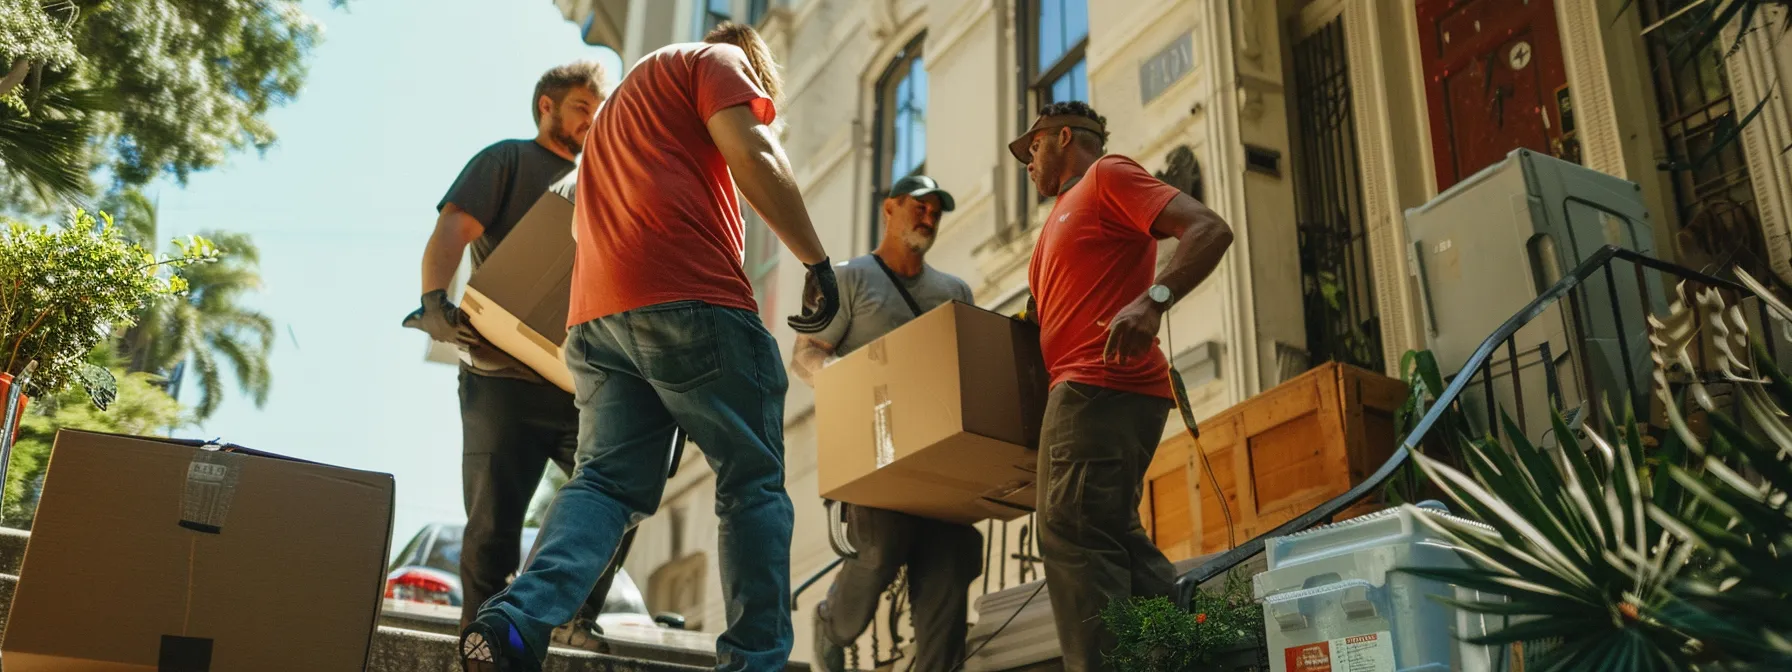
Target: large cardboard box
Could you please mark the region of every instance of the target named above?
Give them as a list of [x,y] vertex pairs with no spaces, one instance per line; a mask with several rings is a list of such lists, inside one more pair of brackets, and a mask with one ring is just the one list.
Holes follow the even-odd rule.
[[377,624],[392,525],[393,477],[289,459],[235,447],[64,430],[58,435],[0,650],[6,672],[104,672],[357,671],[365,668]]
[[570,229],[574,210],[573,202],[550,190],[538,200],[470,277],[461,305],[477,331],[493,344],[566,391],[572,391],[572,379],[561,355],[567,332],[566,326],[575,249]]
[[823,498],[954,522],[971,523],[987,519],[1010,520],[1032,512],[1035,500],[1036,451],[1048,384],[1036,326],[955,301],[937,308],[824,368],[816,377],[819,488]]

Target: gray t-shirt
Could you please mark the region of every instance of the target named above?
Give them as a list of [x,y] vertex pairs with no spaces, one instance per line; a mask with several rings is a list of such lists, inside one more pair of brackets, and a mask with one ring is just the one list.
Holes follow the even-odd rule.
[[[915,315],[873,255],[868,254],[838,264],[836,268],[841,304],[839,311],[827,328],[811,337],[834,346],[836,356],[843,356],[913,320]],[[953,300],[975,305],[973,293],[964,280],[925,265],[916,277],[902,279],[903,284],[924,313]]]
[[[471,244],[473,266],[476,270],[523,216],[551,186],[562,180],[577,177],[571,172],[576,164],[554,153],[533,140],[504,140],[487,147],[469,161],[437,206],[438,211],[452,203],[479,221],[484,233]],[[463,350],[462,369],[483,375],[512,378],[545,383],[544,379],[527,367],[504,356],[474,357]]]
[[480,222],[485,232],[472,243],[472,259],[476,269],[550,186],[570,173],[576,165],[532,140],[504,140],[487,147],[470,160],[437,206],[438,211],[451,202]]

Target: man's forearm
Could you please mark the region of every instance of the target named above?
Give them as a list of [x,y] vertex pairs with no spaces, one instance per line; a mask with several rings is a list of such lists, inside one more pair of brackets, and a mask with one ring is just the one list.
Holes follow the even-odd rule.
[[784,244],[806,265],[818,263],[827,257],[814,229],[794,178],[794,171],[769,126],[759,123],[746,106],[738,106],[720,111],[706,123],[742,194]]
[[447,289],[459,268],[466,246],[483,233],[483,227],[476,219],[450,204],[438,218],[437,224],[426,245],[422,262],[422,294]]
[[447,240],[439,231],[432,234],[425,250],[422,265],[422,293],[426,294],[433,291],[447,289],[454,277],[462,260],[465,244],[457,244]]
[[1223,222],[1212,221],[1190,226],[1183,233],[1168,265],[1157,281],[1170,289],[1174,298],[1179,299],[1191,292],[1211,275],[1223,258],[1234,238],[1230,230]]

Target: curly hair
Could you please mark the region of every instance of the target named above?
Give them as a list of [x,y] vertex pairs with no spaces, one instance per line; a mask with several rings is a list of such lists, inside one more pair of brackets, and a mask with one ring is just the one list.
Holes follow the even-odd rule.
[[1060,116],[1080,116],[1094,121],[1101,126],[1104,130],[1098,134],[1084,129],[1073,129],[1098,137],[1100,148],[1104,148],[1109,137],[1106,131],[1106,118],[1097,113],[1087,102],[1073,100],[1049,104],[1040,109],[1039,117]]
[[555,67],[544,73],[537,82],[531,102],[531,107],[536,123],[540,122],[541,114],[538,103],[542,96],[548,96],[557,105],[562,102],[569,91],[576,87],[583,87],[601,98],[603,90],[607,84],[607,73],[601,64],[594,61],[582,60],[576,62]]

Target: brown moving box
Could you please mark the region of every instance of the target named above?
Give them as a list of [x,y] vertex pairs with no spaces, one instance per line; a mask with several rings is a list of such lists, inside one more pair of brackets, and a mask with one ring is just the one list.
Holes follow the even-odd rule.
[[1033,511],[1037,445],[1048,385],[1035,326],[956,301],[937,308],[824,368],[816,377],[816,413],[818,428],[818,480],[823,498],[953,522],[972,523],[987,519],[1011,520]]
[[364,670],[379,615],[392,522],[394,483],[392,476],[299,461],[235,447],[92,433],[65,430],[58,434],[0,651],[7,672],[312,671]]
[[550,190],[537,201],[470,277],[461,305],[477,331],[493,344],[566,391],[572,391],[572,378],[562,358],[575,249],[570,230],[574,208],[572,202]]

